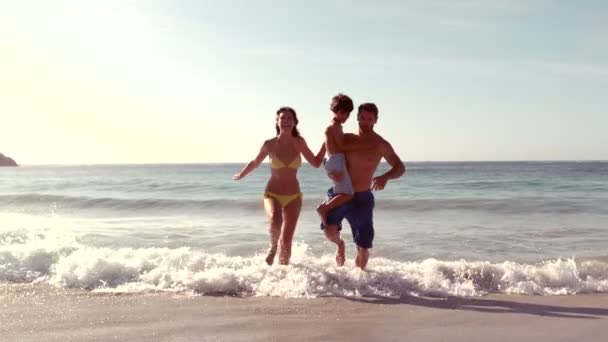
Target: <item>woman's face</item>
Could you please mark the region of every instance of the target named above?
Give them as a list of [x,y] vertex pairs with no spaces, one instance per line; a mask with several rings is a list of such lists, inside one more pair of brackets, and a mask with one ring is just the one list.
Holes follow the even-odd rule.
[[295,126],[295,122],[293,114],[289,111],[283,111],[278,115],[277,119],[277,123],[279,127],[281,132],[290,133],[291,133],[294,126]]

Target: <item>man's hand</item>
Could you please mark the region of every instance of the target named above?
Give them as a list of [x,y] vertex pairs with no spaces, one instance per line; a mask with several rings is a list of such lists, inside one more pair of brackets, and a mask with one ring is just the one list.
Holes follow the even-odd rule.
[[243,178],[241,174],[242,173],[238,173],[234,175],[233,175],[232,179],[235,180],[239,180]]
[[371,189],[375,191],[384,189],[388,181],[388,177],[384,176],[377,176],[379,177],[374,177],[373,180]]
[[335,171],[332,171],[328,172],[328,177],[332,180],[336,182],[340,182],[343,180],[344,176],[344,172]]

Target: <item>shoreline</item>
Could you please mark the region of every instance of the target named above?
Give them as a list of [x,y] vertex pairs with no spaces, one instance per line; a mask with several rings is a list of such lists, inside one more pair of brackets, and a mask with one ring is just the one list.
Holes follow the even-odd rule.
[[[221,165],[245,165],[249,161],[201,162],[193,162],[145,162],[135,163],[113,162],[91,163],[33,163],[19,164],[19,166],[34,167],[63,167],[86,166],[170,166],[174,165],[176,166]],[[608,163],[608,159],[555,159],[537,160],[531,159],[527,160],[507,159],[502,160],[406,160],[405,162],[416,164],[482,164],[486,163],[491,164],[522,163],[537,163],[541,164],[552,163]],[[270,164],[268,161],[264,161],[262,165]],[[302,163],[308,165],[308,162],[304,161]],[[380,164],[387,164],[383,160]]]
[[110,340],[133,341],[178,341],[203,340],[258,341],[294,339],[299,340],[333,340],[432,341],[604,341],[608,322],[608,294],[589,294],[558,296],[490,295],[484,297],[448,297],[440,298],[407,296],[403,297],[325,297],[309,299],[286,299],[274,297],[250,297],[194,296],[183,294],[159,293],[115,294],[89,292],[85,290],[57,288],[45,285],[13,285],[0,285],[0,333],[8,341],[106,341]]

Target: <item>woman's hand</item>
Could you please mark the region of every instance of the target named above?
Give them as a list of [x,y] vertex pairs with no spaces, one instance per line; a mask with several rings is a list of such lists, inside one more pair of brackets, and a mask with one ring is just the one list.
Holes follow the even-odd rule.
[[236,173],[238,174],[233,175],[232,179],[235,180],[241,180],[243,177],[241,173]]

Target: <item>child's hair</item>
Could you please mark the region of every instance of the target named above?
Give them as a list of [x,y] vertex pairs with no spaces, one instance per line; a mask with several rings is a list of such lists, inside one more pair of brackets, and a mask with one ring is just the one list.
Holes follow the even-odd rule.
[[331,108],[330,106],[331,111],[335,113],[340,112],[345,112],[349,113],[353,111],[354,107],[352,99],[346,95],[341,93],[339,93],[339,94],[333,97],[332,99]]

